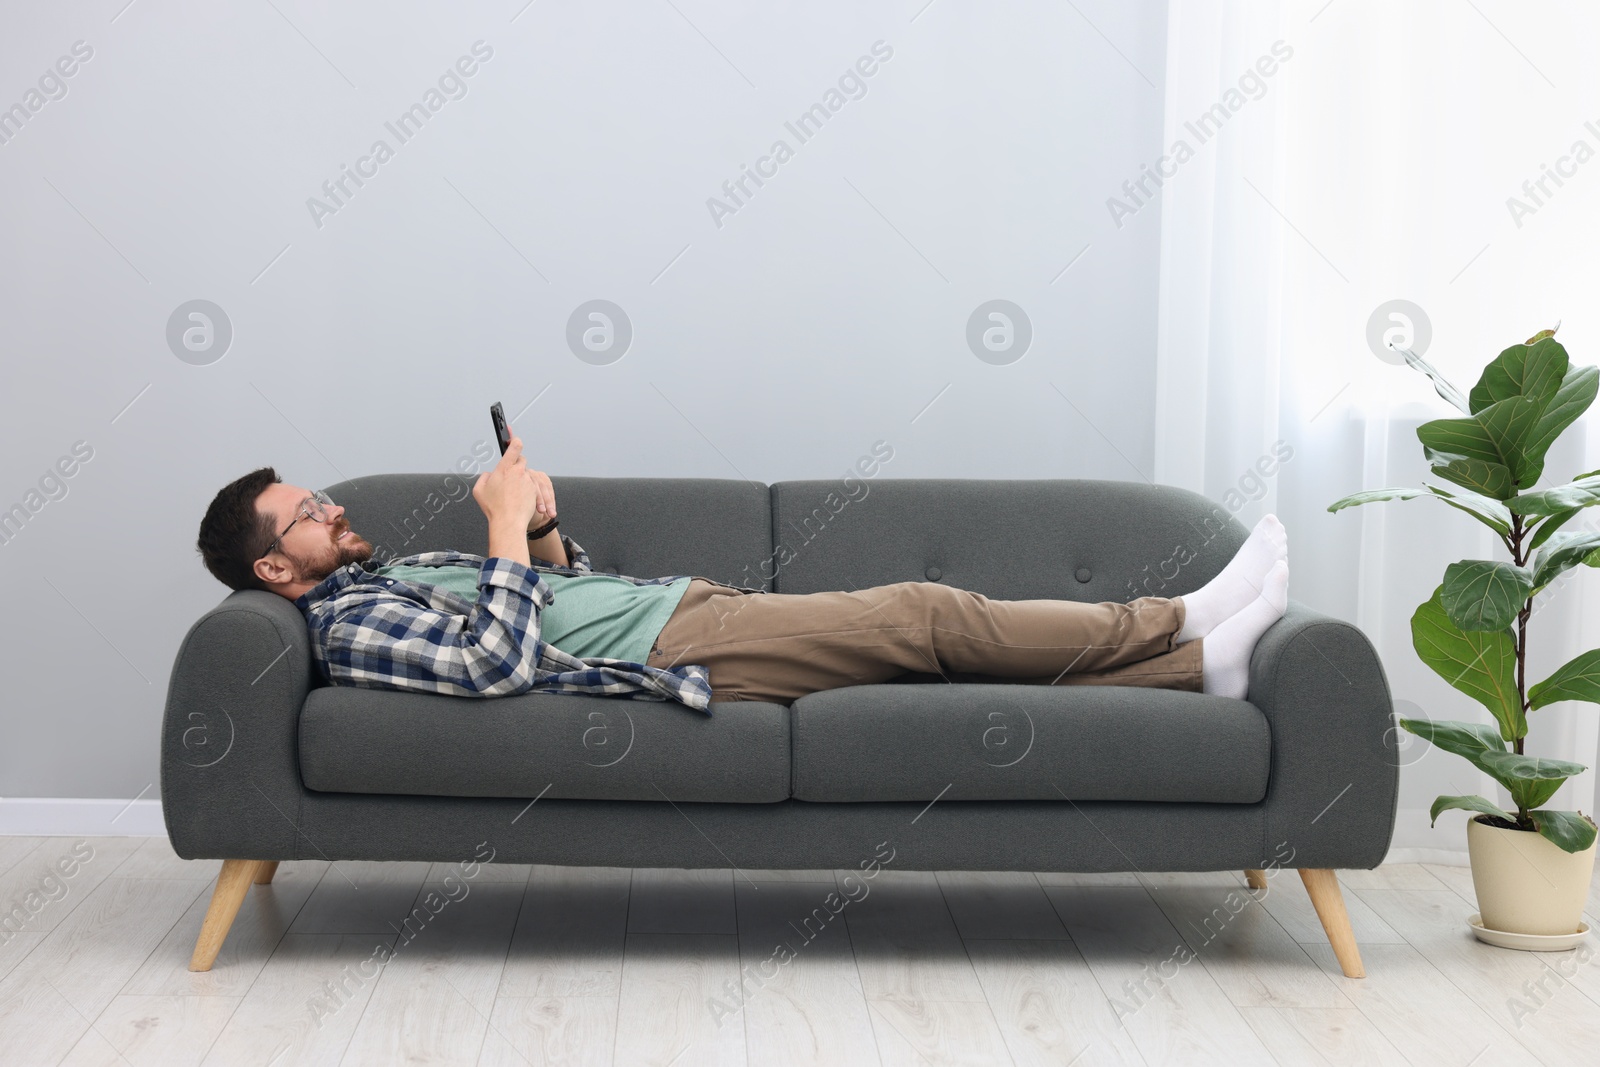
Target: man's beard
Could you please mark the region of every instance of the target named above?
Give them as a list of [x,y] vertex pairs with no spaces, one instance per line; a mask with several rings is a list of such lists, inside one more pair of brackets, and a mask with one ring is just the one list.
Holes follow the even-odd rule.
[[[315,558],[309,559],[285,552],[285,554],[295,566],[298,580],[319,583],[335,571],[353,562],[362,562],[371,558],[374,546],[352,531],[343,541],[331,541],[322,553]],[[348,525],[342,525],[331,534],[335,538],[345,530],[349,529]]]

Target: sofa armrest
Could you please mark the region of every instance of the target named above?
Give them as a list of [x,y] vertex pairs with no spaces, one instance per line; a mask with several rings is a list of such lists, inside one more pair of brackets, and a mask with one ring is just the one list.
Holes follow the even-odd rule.
[[175,658],[169,682],[161,739],[161,792],[165,824],[174,850],[181,858],[297,859],[302,788],[298,766],[297,733],[302,707],[315,678],[306,623],[298,608],[282,597],[262,591],[234,592],[191,627]]
[[1271,734],[1271,763],[1265,815],[1264,863],[1297,868],[1371,868],[1382,862],[1392,838],[1397,801],[1399,772],[1391,695],[1382,665],[1372,644],[1359,628],[1291,601],[1286,614],[1262,636],[1251,657],[1248,699],[1266,716]]

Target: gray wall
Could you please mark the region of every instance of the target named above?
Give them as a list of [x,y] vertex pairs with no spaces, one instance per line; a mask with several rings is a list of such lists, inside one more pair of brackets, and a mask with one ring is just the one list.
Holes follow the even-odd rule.
[[[217,487],[261,463],[312,488],[370,472],[447,470],[489,436],[486,405],[499,398],[516,419],[533,465],[557,475],[745,477],[765,482],[839,474],[880,437],[895,449],[883,476],[1144,478],[1151,470],[1159,205],[1113,226],[1104,202],[1160,153],[1164,2],[995,5],[707,2],[386,4],[106,2],[13,6],[0,37],[0,107],[21,106],[0,129],[0,335],[5,362],[0,508],[37,506],[0,546],[0,575],[12,604],[0,653],[6,683],[0,795],[131,798],[157,779],[157,729],[172,657],[188,626],[226,593],[201,567],[193,547],[198,519]],[[981,361],[967,345],[968,316],[992,298],[1020,304],[1033,325],[1031,348],[1005,365]],[[580,361],[566,343],[569,316],[591,299],[615,301],[633,324],[629,350],[609,364]],[[228,350],[171,347],[168,320],[190,300],[212,301],[232,327]],[[706,203],[780,138],[794,153],[719,226]],[[805,144],[786,129],[880,41],[880,61]],[[321,189],[383,139],[394,153],[336,205]],[[385,126],[442,84],[433,112],[404,144]],[[76,443],[93,457],[59,482],[46,475]],[[457,80],[446,74],[479,40],[493,54]],[[564,527],[582,541],[584,516],[563,513]],[[339,209],[314,218],[311,196]]]

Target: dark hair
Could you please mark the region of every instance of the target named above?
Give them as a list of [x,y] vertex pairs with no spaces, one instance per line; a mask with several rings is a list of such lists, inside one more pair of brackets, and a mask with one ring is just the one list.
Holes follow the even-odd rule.
[[234,590],[267,588],[252,569],[254,561],[264,555],[277,534],[274,516],[257,511],[256,500],[267,487],[282,481],[272,467],[261,467],[230,483],[217,493],[200,524],[197,547],[205,565],[212,575]]

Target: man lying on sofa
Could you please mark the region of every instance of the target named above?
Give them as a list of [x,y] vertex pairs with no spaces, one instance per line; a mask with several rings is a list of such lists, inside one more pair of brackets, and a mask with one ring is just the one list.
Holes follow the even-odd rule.
[[488,557],[439,550],[373,564],[373,547],[343,520],[345,510],[322,493],[282,483],[271,467],[258,469],[219,491],[201,523],[198,548],[209,571],[230,588],[268,590],[293,601],[307,619],[315,661],[328,682],[484,698],[542,690],[676,700],[709,714],[708,703],[740,699],[786,703],[818,690],[880,682],[911,672],[974,674],[1024,683],[1153,686],[1244,698],[1252,647],[1287,604],[1286,532],[1274,516],[1264,517],[1223,572],[1200,590],[1177,598],[1141,597],[1127,604],[1044,600],[1006,601],[936,583],[904,582],[847,592],[778,595],[684,575],[646,579],[595,573],[583,548],[556,529],[553,486],[546,473],[528,469],[516,437],[495,467],[479,476],[472,492],[488,522]]

